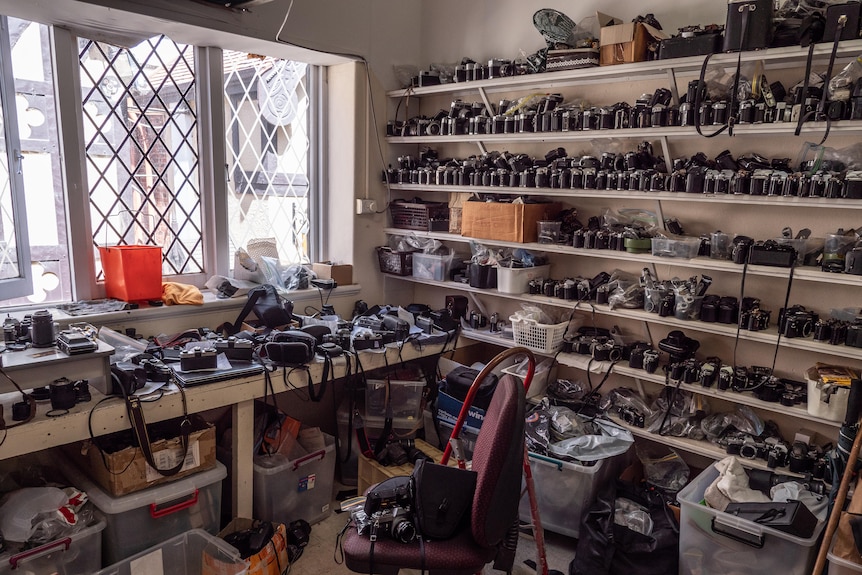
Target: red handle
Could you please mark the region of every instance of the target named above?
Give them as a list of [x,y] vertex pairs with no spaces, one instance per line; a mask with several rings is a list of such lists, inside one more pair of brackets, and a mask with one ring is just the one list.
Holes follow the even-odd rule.
[[325,456],[325,450],[321,450],[305,456],[297,460],[293,463],[292,470],[295,471],[300,467],[309,463],[317,459],[322,460]]
[[64,551],[68,551],[71,544],[71,537],[65,537],[67,538],[60,539],[10,557],[9,561],[13,570],[17,569],[18,563],[33,557],[46,554],[55,548],[62,546]]
[[198,503],[199,492],[196,488],[194,492],[189,499],[163,508],[159,508],[156,503],[150,504],[150,513],[152,518],[157,519],[191,507]]

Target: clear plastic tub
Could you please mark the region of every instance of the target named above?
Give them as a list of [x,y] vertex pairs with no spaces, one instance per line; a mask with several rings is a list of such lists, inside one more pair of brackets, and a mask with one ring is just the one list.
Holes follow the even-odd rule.
[[[540,517],[543,528],[550,531],[577,538],[582,514],[594,501],[600,487],[619,476],[628,461],[627,455],[623,454],[597,461],[595,465],[587,466],[529,452],[529,459],[532,471]],[[531,522],[529,498],[526,491],[519,502],[519,516],[522,521]]]
[[[393,418],[405,418],[415,420],[421,418],[421,402],[423,391],[426,385],[426,381],[408,381],[390,380],[389,385],[390,402]],[[368,379],[366,385],[365,412],[366,416],[377,417],[382,417],[386,415],[385,404],[387,389],[386,380],[374,380]]]
[[497,267],[497,290],[503,293],[521,294],[529,292],[529,282],[534,279],[539,278],[545,278],[549,277],[550,271],[550,265],[543,265],[534,267],[518,268]]
[[853,562],[836,556],[832,552],[831,547],[827,557],[829,566],[828,571],[829,575],[858,575],[862,574],[862,565]]
[[720,475],[713,464],[696,477],[678,493],[681,510],[679,556],[680,560],[679,574],[712,573],[732,573],[758,575],[765,573],[780,573],[784,575],[804,575],[809,574],[818,550],[817,542],[825,523],[819,522],[811,538],[803,539],[702,505],[705,489]]
[[298,519],[303,519],[312,525],[328,517],[331,509],[335,469],[335,437],[324,433],[325,448],[292,460],[281,454],[269,456],[255,456],[253,466],[253,502],[254,518],[287,524]]
[[700,238],[696,237],[690,238],[679,238],[675,239],[667,238],[652,238],[652,255],[655,256],[690,259],[696,257],[698,254],[701,242]]
[[54,575],[59,573],[66,574],[92,574],[101,567],[102,533],[106,525],[104,518],[97,514],[94,522],[76,533],[28,550],[9,552],[0,555],[0,574]]
[[248,571],[248,562],[242,559],[236,549],[224,541],[200,529],[193,529],[171,538],[129,558],[98,571],[95,575],[135,575],[142,574],[199,575],[203,574],[220,575],[245,575]]
[[111,565],[184,532],[198,528],[215,534],[219,531],[222,487],[222,480],[228,475],[225,466],[217,462],[213,469],[193,474],[179,480],[116,498],[109,495],[87,477],[72,462],[64,461],[63,472],[73,484],[86,493],[105,518],[107,526],[102,534],[102,550],[103,564]]
[[453,258],[453,254],[443,255],[436,255],[420,253],[416,252],[413,256],[412,274],[414,278],[425,279],[439,281],[444,281],[448,279],[448,274]]

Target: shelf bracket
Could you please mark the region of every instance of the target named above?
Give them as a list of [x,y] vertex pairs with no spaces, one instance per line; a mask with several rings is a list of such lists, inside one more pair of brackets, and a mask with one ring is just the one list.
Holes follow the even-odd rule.
[[490,101],[484,88],[478,87],[478,92],[485,106],[487,114],[491,117],[495,116],[495,111]]
[[487,154],[487,150],[483,142],[481,141],[476,141],[477,145],[480,151],[483,155]]
[[668,80],[672,96],[672,100],[674,105],[679,106],[680,102],[674,68],[667,68]]
[[663,156],[665,161],[667,172],[669,174],[671,174],[673,170],[672,168],[673,166],[672,158],[670,157],[670,153],[668,143],[667,136],[661,136],[659,140],[661,147]]
[[656,200],[655,203],[656,209],[656,213],[658,220],[658,224],[665,230],[663,212],[661,200]]

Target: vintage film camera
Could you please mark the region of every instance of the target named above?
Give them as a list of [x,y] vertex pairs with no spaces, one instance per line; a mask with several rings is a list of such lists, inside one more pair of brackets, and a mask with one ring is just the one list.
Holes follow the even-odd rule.
[[410,476],[399,476],[382,481],[367,494],[366,500],[363,508],[352,512],[352,518],[359,534],[368,534],[373,538],[383,534],[398,542],[409,543],[417,537],[417,529],[413,522],[412,513],[413,497]]

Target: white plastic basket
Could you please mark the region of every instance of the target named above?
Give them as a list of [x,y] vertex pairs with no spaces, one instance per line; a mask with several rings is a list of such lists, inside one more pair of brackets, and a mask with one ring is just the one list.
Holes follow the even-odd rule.
[[554,353],[563,347],[563,338],[568,322],[564,322],[557,324],[541,324],[532,319],[522,318],[513,315],[509,318],[512,325],[515,343],[540,353]]

